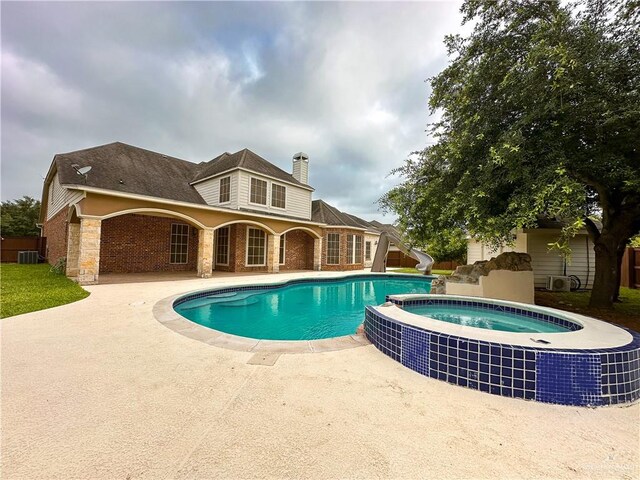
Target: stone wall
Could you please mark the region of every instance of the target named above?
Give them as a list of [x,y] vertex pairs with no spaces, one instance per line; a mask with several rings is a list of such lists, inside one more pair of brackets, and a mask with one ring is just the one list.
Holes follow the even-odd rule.
[[182,220],[171,218],[131,214],[115,217],[102,221],[100,252],[100,273],[130,273],[172,271],[196,271],[198,248],[198,230],[191,225],[189,230],[187,264],[170,264],[171,224],[186,224]]

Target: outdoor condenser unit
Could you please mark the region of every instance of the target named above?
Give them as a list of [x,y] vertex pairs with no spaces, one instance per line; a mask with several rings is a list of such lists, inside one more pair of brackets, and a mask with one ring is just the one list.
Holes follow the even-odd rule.
[[567,276],[548,276],[547,281],[547,290],[554,291],[570,291],[571,287],[571,279]]
[[18,254],[18,263],[21,264],[34,264],[38,263],[38,251],[19,251]]

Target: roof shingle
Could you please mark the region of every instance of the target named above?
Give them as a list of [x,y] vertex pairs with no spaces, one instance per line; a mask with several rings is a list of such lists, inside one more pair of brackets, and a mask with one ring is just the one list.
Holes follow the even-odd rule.
[[200,167],[197,173],[191,181],[193,184],[212,176],[237,168],[243,168],[294,184],[305,188],[313,190],[310,186],[300,182],[289,173],[288,173],[264,159],[250,150],[245,148],[233,154],[225,153],[198,167]]
[[[199,166],[194,163],[118,142],[108,144],[78,151],[56,155],[54,159],[59,176],[60,183],[64,185],[81,185],[127,193],[163,198],[185,202],[200,204],[206,203],[190,183]],[[91,171],[84,177],[78,175],[72,165],[76,164],[80,167],[91,166]]]

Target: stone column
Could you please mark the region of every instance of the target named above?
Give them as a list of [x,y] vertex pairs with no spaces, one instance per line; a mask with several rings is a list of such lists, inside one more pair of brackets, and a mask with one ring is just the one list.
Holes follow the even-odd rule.
[[279,273],[279,259],[280,239],[280,235],[268,235],[267,244],[267,271],[270,273]]
[[314,254],[313,269],[316,271],[321,271],[322,261],[322,238],[314,238]]
[[79,270],[79,257],[80,223],[69,223],[68,226],[67,251],[66,260],[66,276],[72,278],[77,278]]
[[98,282],[100,257],[101,223],[101,219],[81,218],[79,233],[79,253],[77,282],[81,284],[93,284]]
[[210,278],[212,274],[213,262],[213,253],[214,229],[209,228],[199,230],[198,254],[197,267],[197,276],[204,278]]

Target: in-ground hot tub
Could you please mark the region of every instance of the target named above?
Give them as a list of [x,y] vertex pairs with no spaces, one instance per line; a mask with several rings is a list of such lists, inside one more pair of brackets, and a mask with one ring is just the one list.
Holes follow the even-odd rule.
[[[547,308],[505,301],[448,295],[392,295],[387,297],[388,303],[382,306],[366,308],[365,335],[380,351],[415,371],[435,379],[497,395],[566,405],[593,406],[634,402],[640,397],[640,334],[591,318]],[[488,328],[475,318],[480,317],[520,317],[531,321],[526,330],[518,330],[516,323],[501,329]],[[462,313],[452,315],[457,310]]]

